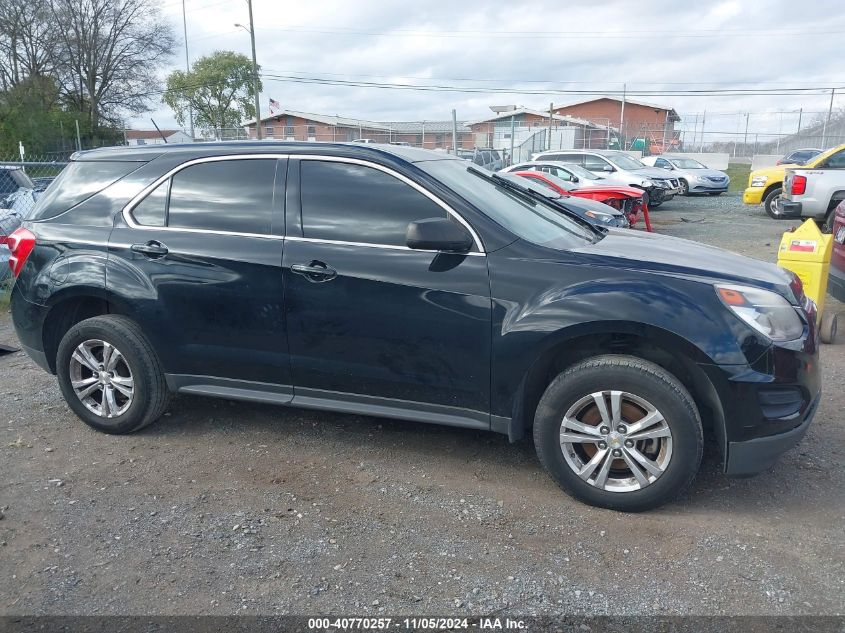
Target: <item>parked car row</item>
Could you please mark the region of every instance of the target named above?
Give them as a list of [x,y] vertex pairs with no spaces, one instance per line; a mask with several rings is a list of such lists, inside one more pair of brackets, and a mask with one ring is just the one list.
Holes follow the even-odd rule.
[[[784,157],[798,160],[809,155],[803,164],[782,162],[777,165],[755,170],[749,174],[748,185],[743,194],[743,203],[750,205],[762,205],[767,213],[774,219],[783,219],[799,217],[812,218],[828,230],[832,227],[834,209],[845,196],[845,144],[813,155],[814,149],[798,150]],[[793,178],[785,185],[788,172],[800,175],[800,178]],[[823,175],[822,171],[830,172]]]

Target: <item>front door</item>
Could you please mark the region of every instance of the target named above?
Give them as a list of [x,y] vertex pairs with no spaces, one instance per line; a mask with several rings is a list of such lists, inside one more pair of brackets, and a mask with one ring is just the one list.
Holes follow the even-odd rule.
[[471,254],[460,255],[412,250],[406,246],[405,232],[410,221],[448,216],[444,206],[399,175],[384,168],[356,161],[303,159],[291,165],[291,179],[299,172],[299,195],[288,196],[288,233],[283,261],[287,317],[295,395],[294,403],[308,404],[485,428],[489,426],[491,317],[491,304],[486,257],[477,246]]
[[[292,394],[283,305],[284,300],[281,264],[283,245],[283,212],[274,202],[274,182],[278,170],[279,190],[283,192],[286,161],[273,158],[204,161],[189,165],[164,180],[129,211],[128,222],[120,218],[110,238],[107,283],[109,298],[136,320],[151,340],[175,386],[213,385],[246,388],[256,382],[255,389],[269,388],[282,394]],[[273,389],[266,384],[284,386]]]

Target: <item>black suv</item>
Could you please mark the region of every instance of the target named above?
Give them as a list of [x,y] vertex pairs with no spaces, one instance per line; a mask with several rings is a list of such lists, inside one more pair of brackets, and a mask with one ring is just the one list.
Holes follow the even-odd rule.
[[712,434],[721,449],[727,474],[746,475],[762,470],[803,437],[818,402],[820,386],[814,308],[794,275],[772,265],[687,241],[623,229],[598,229],[532,189],[446,154],[394,146],[248,142],[143,148],[115,148],[79,153],[39,201],[33,213],[10,240],[12,271],[17,277],[11,301],[14,324],[27,353],[45,370],[55,373],[68,404],[85,423],[107,433],[130,433],[162,416],[171,393],[189,393],[493,430],[515,441],[531,431],[541,461],[564,490],[591,504],[631,511],[655,507],[687,488],[699,466],[705,434]]

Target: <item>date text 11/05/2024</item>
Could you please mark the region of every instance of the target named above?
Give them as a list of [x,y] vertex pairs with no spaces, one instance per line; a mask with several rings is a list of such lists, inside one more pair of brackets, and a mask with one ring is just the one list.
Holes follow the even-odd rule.
[[428,617],[396,618],[382,618],[351,617],[347,618],[308,618],[308,629],[312,631],[335,630],[380,630],[401,629],[414,631],[421,630],[466,630],[470,629],[485,630],[526,630],[527,624],[523,620],[494,617],[460,618]]

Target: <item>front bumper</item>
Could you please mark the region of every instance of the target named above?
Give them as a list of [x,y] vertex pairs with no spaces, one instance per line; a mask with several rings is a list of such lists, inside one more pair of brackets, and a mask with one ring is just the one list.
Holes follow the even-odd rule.
[[829,271],[828,288],[828,293],[839,301],[845,302],[845,270],[840,270],[832,265],[831,266]]
[[763,195],[765,191],[765,187],[747,187],[743,193],[743,203],[749,205],[761,205],[763,200]]
[[737,477],[751,476],[769,468],[775,463],[781,454],[797,445],[803,438],[807,431],[817,410],[821,395],[820,391],[810,405],[803,421],[800,425],[789,431],[775,435],[757,438],[745,441],[730,442],[728,446],[728,454],[725,466],[725,473],[730,476]]
[[689,183],[689,193],[713,193],[717,192],[722,193],[727,192],[729,186],[729,182],[718,183],[698,181]]

